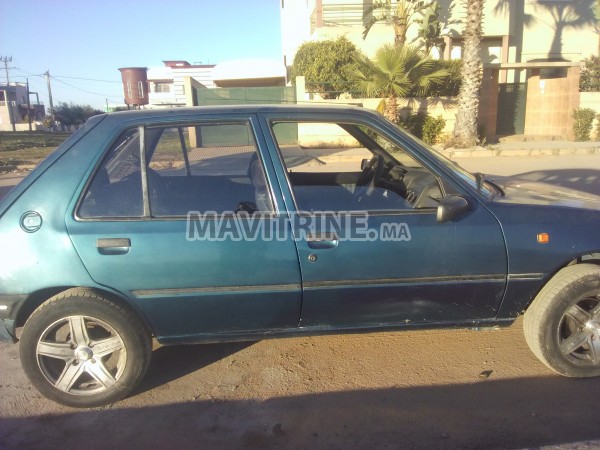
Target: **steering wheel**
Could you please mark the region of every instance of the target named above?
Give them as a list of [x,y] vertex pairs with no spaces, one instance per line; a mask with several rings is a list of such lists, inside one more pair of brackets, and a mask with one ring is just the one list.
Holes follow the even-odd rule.
[[374,189],[377,182],[381,177],[383,173],[384,169],[384,158],[379,155],[374,155],[364,168],[356,183],[356,187],[367,187],[366,193],[361,192],[361,196],[363,194],[367,195],[371,195]]

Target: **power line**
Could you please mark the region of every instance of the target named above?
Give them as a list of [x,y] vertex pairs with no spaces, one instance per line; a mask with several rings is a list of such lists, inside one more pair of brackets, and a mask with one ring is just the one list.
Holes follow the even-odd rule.
[[68,76],[54,75],[53,78],[61,78],[72,79],[90,81],[104,82],[111,83],[116,83],[121,84],[122,82],[121,81],[109,80],[98,79],[90,78],[74,77]]
[[13,67],[13,69],[14,69],[23,73],[24,73],[29,76],[42,77],[44,77],[44,73],[38,74],[33,73],[22,69],[18,67]]
[[[48,73],[37,74],[18,68],[14,68],[17,70],[30,76],[35,77],[44,77],[47,75],[56,81],[69,87],[89,94],[96,95],[103,97],[107,97],[113,99],[113,100],[119,98],[112,95],[104,94],[87,90],[83,88],[76,86],[65,81],[61,80],[61,78],[87,81],[104,82],[120,84],[122,83],[120,81],[108,80],[96,79],[92,78],[76,77],[58,75],[51,75]],[[25,78],[24,76],[19,78]]]
[[78,87],[66,82],[59,79],[54,76],[52,76],[53,79],[58,82],[65,85],[77,90],[84,92],[89,94],[96,95],[103,97],[108,97],[113,99],[118,97],[116,97],[112,96],[114,95],[103,94],[95,92],[89,91],[85,89]]

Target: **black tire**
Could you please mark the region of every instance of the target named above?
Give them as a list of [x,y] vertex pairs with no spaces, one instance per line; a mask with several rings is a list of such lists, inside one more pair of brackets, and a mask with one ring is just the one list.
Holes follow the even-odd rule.
[[150,334],[133,310],[116,303],[91,290],[81,289],[72,289],[48,300],[35,310],[25,324],[20,341],[20,355],[23,369],[34,386],[46,397],[60,404],[75,407],[91,407],[107,405],[126,397],[141,381],[149,364],[152,348]]
[[592,264],[581,264],[564,268],[555,275],[540,292],[525,313],[524,322],[524,331],[526,340],[531,350],[543,363],[556,372],[566,377],[594,377],[600,375],[600,267]]

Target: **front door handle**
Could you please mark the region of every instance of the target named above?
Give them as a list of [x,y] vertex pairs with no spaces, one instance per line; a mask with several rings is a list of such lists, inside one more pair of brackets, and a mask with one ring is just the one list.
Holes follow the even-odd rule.
[[127,254],[131,247],[131,242],[129,238],[100,238],[96,240],[96,246],[99,253],[103,255],[120,255]]
[[337,247],[339,240],[338,236],[334,233],[315,233],[307,236],[307,241],[310,248],[317,249],[328,249]]

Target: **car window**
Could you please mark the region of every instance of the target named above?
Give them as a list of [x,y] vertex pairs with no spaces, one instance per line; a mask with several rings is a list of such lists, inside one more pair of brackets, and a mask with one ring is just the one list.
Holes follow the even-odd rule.
[[409,210],[435,208],[442,197],[442,191],[437,177],[412,156],[380,133],[363,125],[323,122],[282,122],[273,122],[272,130],[282,158],[298,209],[302,211],[356,211]]
[[185,216],[191,211],[206,213],[246,212],[251,214],[257,212],[271,212],[273,208],[270,195],[255,140],[248,123],[229,123],[202,123],[191,126],[153,127],[146,130],[147,157],[149,164],[147,171],[151,215],[156,217],[167,216]]
[[140,157],[140,147],[139,132],[137,128],[124,131],[114,143],[96,172],[83,198],[77,215],[82,218],[126,217],[141,217],[143,213],[143,208]]

